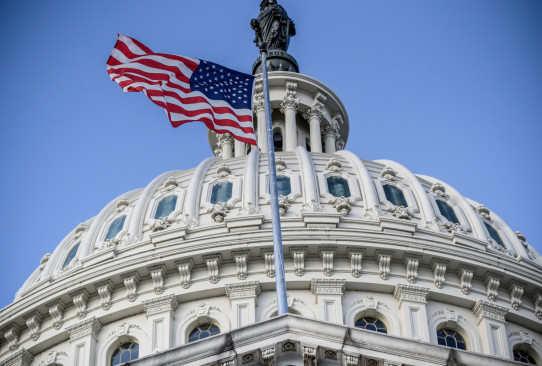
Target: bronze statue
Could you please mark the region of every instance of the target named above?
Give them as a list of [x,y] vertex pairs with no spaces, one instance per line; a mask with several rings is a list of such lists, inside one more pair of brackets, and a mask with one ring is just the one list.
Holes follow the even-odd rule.
[[258,48],[264,42],[267,46],[268,50],[276,49],[286,51],[288,47],[290,38],[296,34],[294,22],[288,17],[287,13],[283,7],[277,4],[276,0],[263,0],[260,5],[260,10],[257,19],[251,19],[251,28],[255,30],[256,36],[254,42]]

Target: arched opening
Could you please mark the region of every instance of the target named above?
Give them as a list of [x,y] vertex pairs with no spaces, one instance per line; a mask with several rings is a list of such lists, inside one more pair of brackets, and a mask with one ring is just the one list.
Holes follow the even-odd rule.
[[194,327],[189,333],[188,342],[192,342],[212,336],[220,333],[220,329],[219,326],[213,323],[202,323],[204,324],[199,324]]
[[366,316],[360,316],[355,322],[354,327],[372,331],[387,334],[388,332],[387,327],[384,322],[380,319],[376,317]]
[[130,341],[121,344],[113,350],[110,361],[110,366],[120,365],[120,364],[138,359],[139,357],[139,344],[135,341]]
[[467,349],[465,340],[463,336],[458,332],[454,329],[450,328],[441,328],[437,330],[437,340],[439,345],[441,345],[453,348],[465,350]]
[[273,130],[273,136],[274,148],[275,152],[283,151],[283,139],[282,132],[280,128],[276,128],[274,129]]

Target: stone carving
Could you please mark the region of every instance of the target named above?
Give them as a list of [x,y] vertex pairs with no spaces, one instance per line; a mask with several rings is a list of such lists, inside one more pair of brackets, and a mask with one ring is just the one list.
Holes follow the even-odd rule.
[[151,315],[160,313],[169,312],[174,313],[177,309],[179,305],[178,299],[175,295],[171,294],[172,295],[168,295],[143,301],[142,306],[147,315]]
[[430,290],[427,288],[418,286],[402,284],[397,284],[394,290],[394,298],[398,301],[402,302],[403,301],[417,302],[422,303],[426,303]]
[[431,193],[432,192],[439,196],[444,197],[446,196],[445,192],[445,188],[440,182],[436,182],[432,185],[431,189]]
[[352,276],[357,278],[361,276],[362,264],[363,253],[360,251],[350,251],[349,253],[351,265],[351,272]]
[[333,172],[338,172],[342,171],[342,165],[337,158],[331,158],[327,164],[325,169],[330,171]]
[[49,253],[47,253],[41,258],[40,263],[40,270],[44,270],[43,269],[50,258],[51,254]]
[[247,205],[241,208],[238,214],[238,216],[246,216],[260,214],[261,212],[258,206],[257,206],[250,202],[248,202]]
[[272,347],[264,349],[261,350],[262,354],[262,360],[263,366],[275,366],[275,347]]
[[475,210],[480,216],[489,221],[492,221],[490,216],[490,212],[488,208],[486,206],[482,205],[479,205]]
[[141,330],[141,329],[142,328],[137,325],[133,324],[129,324],[125,322],[124,322],[119,326],[113,330],[109,333],[109,337],[115,336],[119,337],[123,335],[127,335],[129,332],[131,328],[133,328]]
[[183,261],[177,262],[176,263],[180,275],[181,281],[181,285],[184,289],[188,289],[191,285],[191,275],[194,264],[192,259],[191,259]]
[[251,27],[255,32],[255,37],[254,42],[259,49],[264,42],[268,50],[278,50],[287,51],[290,39],[290,37],[295,36],[296,32],[295,25],[292,19],[289,18],[285,9],[281,6],[277,4],[276,0],[263,0],[260,4],[260,11],[256,19],[252,19],[250,23]]
[[313,200],[312,198],[311,202],[303,204],[302,208],[302,212],[322,212],[324,209],[320,203],[315,202],[314,198]]
[[139,274],[136,272],[132,272],[122,276],[123,281],[126,289],[127,294],[127,298],[130,302],[134,302],[137,298],[137,288],[140,278]]
[[276,170],[278,171],[282,171],[286,169],[287,169],[287,165],[285,161],[281,158],[276,158],[275,161]]
[[379,254],[378,257],[379,273],[379,277],[384,280],[390,279],[389,278],[391,260],[391,256],[388,254]]
[[522,297],[524,292],[524,288],[516,284],[512,284],[510,287],[511,307],[515,310],[519,310],[520,307],[522,303]]
[[70,294],[71,297],[74,304],[76,308],[76,315],[81,319],[85,318],[87,315],[87,306],[89,295],[86,289],[82,289],[78,291]]
[[518,239],[523,242],[526,242],[526,237],[519,231],[515,231],[515,234]]
[[[216,171],[216,176],[219,178],[223,178],[228,176],[231,174],[231,170],[229,166],[228,165],[223,163],[224,164],[220,164]],[[233,140],[233,138],[228,134],[224,134],[224,136],[229,136],[229,138]]]
[[311,279],[311,292],[316,295],[342,295],[344,292],[346,284],[346,280],[342,279]]
[[325,115],[325,113],[323,109],[323,104],[321,103],[315,103],[310,107],[303,113],[303,117],[308,120],[312,119],[310,118],[315,118],[321,121]]
[[329,276],[333,275],[333,265],[334,253],[334,249],[321,249],[320,254],[322,259],[323,267],[323,271],[324,275]]
[[434,284],[437,288],[441,289],[444,285],[445,281],[445,275],[447,268],[446,264],[442,263],[434,263],[433,268],[434,280]]
[[459,224],[453,222],[447,221],[441,224],[437,223],[440,231],[445,232],[451,233],[456,232],[460,232],[464,231],[463,227]]
[[164,282],[167,272],[165,265],[158,265],[156,266],[148,267],[149,272],[153,283],[153,290],[155,294],[160,295],[165,291]]
[[337,352],[330,350],[325,350],[324,353],[324,358],[333,360],[337,360]]
[[12,351],[16,350],[19,346],[20,328],[16,324],[12,324],[5,332],[4,330],[4,337],[7,341],[9,350]]
[[234,299],[249,298],[257,297],[261,292],[260,283],[257,281],[248,282],[228,284],[225,286],[226,294],[230,300]]
[[69,335],[70,341],[73,341],[90,335],[96,338],[99,332],[102,328],[102,326],[98,320],[94,317],[74,325],[67,328],[67,331]]
[[350,212],[352,208],[351,209],[351,204],[348,198],[341,196],[342,197],[337,197],[331,201],[329,202],[332,203],[334,208],[343,216],[347,216]]
[[218,283],[219,279],[219,267],[221,263],[221,257],[218,255],[212,255],[210,256],[204,256],[204,260],[207,266],[209,282],[213,284],[214,284]]
[[265,267],[265,272],[268,277],[273,278],[275,275],[274,252],[263,252],[262,255],[264,259]]
[[353,355],[345,354],[345,365],[348,366],[358,366],[359,358],[359,356],[357,355]]
[[373,359],[368,359],[366,362],[366,366],[378,366],[378,361],[377,361]]
[[30,338],[35,341],[39,338],[41,333],[40,332],[42,320],[41,314],[36,311],[34,311],[25,317],[26,323],[27,326],[30,331]]
[[366,210],[364,215],[365,217],[366,218],[370,220],[378,221],[380,217],[384,214],[384,211],[378,207],[373,207],[375,208],[369,208]]
[[338,125],[332,122],[328,123],[330,124],[324,126],[321,128],[321,132],[324,137],[333,137],[331,138],[336,139],[340,136],[338,131],[339,131]]
[[386,166],[382,171],[380,175],[382,177],[386,180],[391,181],[395,180],[397,175],[397,174],[393,168],[392,167]]
[[405,261],[406,269],[406,278],[408,282],[412,284],[416,283],[418,273],[419,259],[417,258],[411,258],[407,257]]
[[64,303],[60,300],[57,301],[48,305],[48,310],[51,317],[53,323],[53,327],[58,330],[62,327],[63,323],[62,318],[63,318],[64,310]]
[[279,215],[282,216],[287,212],[290,207],[291,202],[292,202],[288,197],[288,196],[279,195],[278,197],[279,211]]
[[533,300],[535,307],[535,314],[537,318],[542,320],[542,294],[538,293],[537,293],[534,298]]
[[460,274],[460,286],[462,293],[466,294],[467,296],[470,292],[472,287],[473,271],[463,268],[459,270]]
[[247,252],[241,252],[239,253],[235,253],[233,254],[236,266],[237,276],[238,280],[244,280],[247,278],[248,268],[249,253]]
[[253,354],[251,353],[247,354],[242,357],[242,364],[248,364],[255,361],[255,358]]
[[116,207],[116,211],[119,212],[123,211],[125,208],[129,206],[129,202],[127,198],[125,197],[123,197],[117,202]]
[[178,183],[174,176],[171,176],[167,178],[164,183],[164,188],[165,186],[166,190],[172,190],[178,186]]
[[198,219],[197,217],[193,217],[187,214],[183,214],[179,219],[180,223],[184,224],[187,228],[190,228],[194,227],[198,225]]
[[108,281],[102,282],[95,285],[95,289],[96,288],[101,301],[101,307],[105,310],[107,310],[111,308],[112,304],[112,299],[113,285],[112,283],[109,279]]
[[161,217],[157,219],[156,219],[151,223],[150,228],[153,232],[164,230],[168,228],[171,224],[175,222],[175,220],[168,217]]
[[80,223],[76,228],[74,233],[74,237],[75,239],[79,239],[87,230],[88,228],[86,224],[82,223]]
[[290,82],[286,82],[286,96],[283,98],[280,109],[283,114],[285,113],[287,109],[290,109],[297,110],[300,100],[296,98],[296,93],[297,83]]
[[185,317],[186,319],[194,316],[198,317],[202,317],[207,316],[211,310],[213,311],[222,312],[219,308],[212,306],[210,306],[205,303],[200,303],[197,308],[193,309],[186,314]]
[[235,359],[231,359],[233,360],[221,361],[220,362],[220,366],[235,366]]
[[34,358],[34,356],[25,349],[23,347],[22,349],[18,351],[12,355],[2,360],[2,366],[30,366]]
[[475,316],[480,320],[484,317],[503,322],[505,322],[505,317],[508,312],[508,309],[498,305],[484,301],[478,300],[472,310]]
[[310,346],[304,345],[303,348],[303,354],[304,366],[316,366],[317,347],[315,346]]
[[496,278],[492,277],[488,277],[486,281],[487,297],[490,301],[495,301],[497,296],[498,296],[498,289],[500,285],[500,280]]
[[296,276],[303,276],[304,272],[304,262],[305,250],[303,249],[292,249],[291,252],[294,264],[294,272]]
[[229,207],[226,202],[220,202],[218,203],[213,205],[211,209],[208,211],[212,212],[211,216],[214,221],[218,223],[219,223],[223,222],[225,217],[229,211]]
[[54,366],[58,364],[57,361],[58,356],[62,356],[66,358],[68,357],[67,353],[63,352],[52,351],[46,355],[45,359],[41,362],[40,361],[40,366],[46,365],[46,366],[50,365]]
[[391,206],[393,207],[387,209],[388,212],[396,218],[410,220],[412,216],[413,217],[412,213],[408,210],[408,208],[401,206]]
[[296,351],[296,347],[295,343],[294,343],[290,341],[286,341],[283,345],[282,348],[282,352],[290,352],[290,351],[294,352]]
[[336,149],[337,151],[344,150],[344,148],[346,144],[345,140],[343,138],[339,138],[336,142]]

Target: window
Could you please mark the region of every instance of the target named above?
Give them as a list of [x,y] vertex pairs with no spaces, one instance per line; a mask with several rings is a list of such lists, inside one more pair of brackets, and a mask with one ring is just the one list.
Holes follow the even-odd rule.
[[349,188],[348,183],[345,178],[334,176],[332,176],[327,178],[327,182],[328,188],[329,193],[336,197],[347,197],[351,196]]
[[138,343],[132,341],[127,343],[122,344],[114,350],[111,357],[111,361],[110,365],[112,366],[117,365],[121,365],[120,364],[138,359],[139,355],[139,347]]
[[279,151],[283,151],[283,142],[281,130],[279,128],[275,128],[273,131],[274,150],[277,152]]
[[192,342],[212,336],[220,333],[220,328],[214,324],[210,323],[206,323],[204,324],[198,325],[190,332],[189,337],[189,342]]
[[534,359],[529,353],[518,348],[513,348],[513,353],[514,361],[516,361],[524,363],[533,365],[537,365],[536,361]]
[[401,189],[395,186],[387,184],[383,186],[385,194],[387,200],[393,204],[393,205],[398,206],[408,207],[405,197]]
[[62,266],[62,268],[66,267],[71,264],[77,253],[79,246],[80,246],[80,242],[76,243],[69,252]]
[[290,178],[286,176],[282,175],[278,175],[277,178],[277,184],[278,194],[284,196],[291,194],[291,189]]
[[379,319],[374,317],[365,316],[361,316],[355,323],[355,327],[360,328],[367,330],[374,331],[387,334],[387,328],[385,324]]
[[492,226],[485,222],[484,223],[484,224],[486,228],[489,233],[490,237],[499,245],[503,247],[505,247],[504,243],[498,233]]
[[457,331],[450,328],[442,328],[437,330],[437,334],[438,344],[449,347],[459,349],[466,350],[466,344],[464,339]]
[[110,225],[104,240],[106,240],[114,238],[122,229],[123,228],[126,217],[126,215],[122,215],[124,216],[119,217],[113,221]]
[[166,217],[174,211],[176,204],[177,200],[177,196],[176,195],[172,195],[164,198],[160,201],[157,207],[156,212],[154,216],[155,219],[158,219],[162,217]]
[[450,205],[445,202],[440,200],[436,200],[437,205],[442,216],[443,216],[449,221],[454,223],[459,224],[459,220],[455,214],[454,210]]
[[232,192],[233,184],[230,182],[219,182],[212,187],[211,198],[210,203],[215,204],[221,202],[227,202],[232,196]]

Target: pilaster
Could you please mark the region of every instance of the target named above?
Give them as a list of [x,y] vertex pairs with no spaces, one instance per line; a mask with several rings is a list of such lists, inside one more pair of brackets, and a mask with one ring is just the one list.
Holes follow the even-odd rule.
[[72,365],[75,366],[93,366],[96,364],[95,359],[97,337],[102,327],[99,321],[94,317],[91,318],[69,327],[66,330],[69,336]]
[[394,291],[394,296],[397,301],[399,301],[399,309],[402,314],[405,326],[404,332],[403,336],[417,340],[429,342],[430,341],[429,334],[427,314],[426,308],[427,298],[430,292],[428,288],[413,285],[397,284]]
[[34,356],[25,349],[23,347],[22,349],[18,351],[4,360],[2,363],[2,366],[30,366],[34,358]]
[[143,308],[146,313],[148,322],[148,328],[151,334],[151,352],[156,352],[169,349],[173,346],[172,339],[172,333],[174,314],[177,309],[179,304],[176,295],[168,295],[144,301],[142,304]]
[[339,324],[343,324],[343,315],[342,296],[345,290],[346,280],[342,279],[311,279],[311,290],[314,295],[316,295],[316,302],[318,305],[319,318],[330,322],[334,322]]
[[225,286],[226,294],[230,301],[232,312],[232,327],[235,329],[247,325],[256,323],[256,312],[257,298],[260,293],[260,284],[257,280],[252,282],[247,282],[228,284]]
[[506,323],[505,317],[508,312],[508,309],[486,301],[478,300],[472,310],[478,321],[478,327],[481,334],[483,352],[487,354],[500,357],[509,358],[510,356],[506,335],[505,323]]

